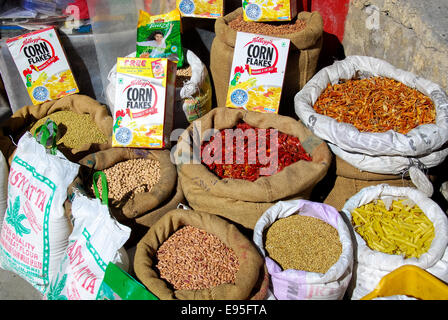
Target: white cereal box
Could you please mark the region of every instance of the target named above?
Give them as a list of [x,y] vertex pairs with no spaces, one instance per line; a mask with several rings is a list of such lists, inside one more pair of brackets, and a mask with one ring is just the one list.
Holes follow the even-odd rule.
[[180,12],[183,18],[184,17],[208,18],[215,19],[224,16],[224,0],[176,0],[176,5]]
[[291,21],[297,14],[297,1],[283,0],[242,0],[243,14],[243,19],[246,21]]
[[33,104],[40,104],[46,101],[56,99],[79,92],[76,82],[54,27],[50,27],[16,37],[7,39],[6,43],[13,59],[23,80],[24,84]]
[[164,58],[124,58],[118,57],[117,66],[115,105],[113,116],[114,120],[112,143],[112,147],[130,147],[156,149],[162,149],[170,146],[169,138],[173,127],[173,117],[175,98],[175,80],[177,68],[176,63]]
[[226,103],[226,107],[244,109],[251,111],[270,113],[278,113],[284,78],[289,49],[290,40],[262,35],[239,32],[237,34],[230,77]]

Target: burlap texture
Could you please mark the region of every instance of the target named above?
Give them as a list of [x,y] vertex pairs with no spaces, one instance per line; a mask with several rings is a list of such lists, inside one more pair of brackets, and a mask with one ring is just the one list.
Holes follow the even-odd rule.
[[[199,211],[191,210],[176,209],[167,213],[152,226],[137,245],[134,260],[134,270],[137,277],[145,286],[161,300],[244,300],[249,299],[260,278],[260,271],[263,267],[264,261],[251,241],[247,238],[232,224],[214,215]],[[156,267],[157,261],[156,254],[159,247],[172,234],[180,228],[187,225],[196,227],[216,236],[227,246],[234,250],[239,262],[239,267],[234,284],[222,284],[212,288],[199,290],[175,290],[164,280],[160,278]],[[257,297],[260,298],[264,295],[258,293]]]
[[88,154],[101,150],[107,149],[111,147],[111,137],[112,133],[113,119],[106,107],[95,100],[87,96],[78,94],[73,94],[60,99],[46,102],[39,105],[33,105],[25,106],[16,111],[11,117],[0,124],[0,150],[11,165],[13,152],[17,149],[15,145],[24,133],[30,130],[37,121],[53,113],[60,111],[70,111],[82,114],[89,114],[92,120],[105,135],[108,139],[107,143],[99,144],[87,144],[79,148],[73,149],[60,144],[58,148],[70,161],[77,162]]
[[[315,73],[322,46],[323,38],[323,19],[319,12],[309,12],[303,11],[298,14],[298,19],[302,19],[306,21],[306,27],[299,32],[281,35],[270,35],[276,37],[288,39],[291,41],[284,79],[282,95],[280,106],[280,114],[289,115],[291,110],[282,110],[286,106],[290,106],[296,93],[308,82]],[[235,19],[242,14],[242,8],[240,7],[223,17],[217,18],[215,24],[215,37],[212,43],[210,54],[210,70],[215,90],[217,105],[219,107],[224,107],[225,105],[232,64],[237,31],[228,26],[229,22]]]
[[[302,198],[308,199],[314,186],[324,177],[331,162],[332,155],[326,143],[311,133],[301,122],[285,116],[247,111],[239,109],[221,108],[215,108],[206,115],[192,123],[181,136],[177,144],[177,148],[173,153],[177,168],[180,182],[186,199],[193,209],[220,215],[247,228],[252,229],[261,215],[277,201]],[[200,132],[200,145],[204,139],[205,133],[211,129],[218,129],[233,128],[240,120],[252,126],[264,129],[274,128],[281,132],[298,137],[304,148],[312,156],[312,161],[299,161],[285,168],[281,171],[271,176],[262,176],[253,182],[240,179],[221,179],[213,173],[203,164],[192,162],[190,157],[194,152],[193,144],[195,132]]]
[[362,171],[348,163],[336,155],[334,159],[336,167],[336,176],[334,181],[334,185],[325,199],[324,203],[332,206],[339,211],[341,211],[347,201],[362,189],[366,187],[385,183],[392,186],[407,187],[415,187],[409,177],[405,177],[400,175],[396,175],[380,174]]
[[[72,184],[71,188],[81,186],[88,194],[93,195],[91,190],[94,172],[109,168],[118,163],[128,160],[141,158],[158,160],[160,163],[160,173],[161,177],[158,183],[154,185],[149,192],[136,193],[133,199],[127,197],[121,201],[113,201],[109,198],[109,207],[118,220],[123,220],[121,215],[128,219],[134,219],[148,214],[159,207],[172,196],[176,189],[177,175],[176,168],[170,159],[170,154],[169,150],[155,150],[132,148],[121,148],[116,147],[90,154],[79,161],[81,165],[80,172],[78,176]],[[150,217],[145,218],[149,223]],[[159,211],[158,216],[162,215]]]

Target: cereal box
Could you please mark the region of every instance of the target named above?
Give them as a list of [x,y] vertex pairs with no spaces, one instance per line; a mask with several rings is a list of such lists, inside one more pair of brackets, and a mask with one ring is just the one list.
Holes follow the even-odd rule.
[[223,16],[224,12],[224,0],[176,0],[176,5],[180,12],[183,17],[209,18],[215,19]]
[[246,21],[291,21],[297,14],[297,1],[283,0],[242,0],[243,14],[243,19]]
[[267,113],[278,113],[287,59],[289,50],[290,40],[286,39],[242,32],[238,32],[237,35],[226,102],[226,107],[237,108]]
[[77,85],[54,27],[50,27],[44,29],[25,34],[17,37],[8,39],[6,42],[13,59],[21,75],[26,88],[33,104],[40,104],[46,101],[51,100],[58,99],[64,96],[79,92]]
[[168,148],[170,143],[169,137],[173,128],[173,117],[175,98],[175,80],[177,67],[176,62],[163,58],[124,58],[118,57],[117,66],[115,105],[113,116],[113,128],[112,147],[130,147],[156,149]]

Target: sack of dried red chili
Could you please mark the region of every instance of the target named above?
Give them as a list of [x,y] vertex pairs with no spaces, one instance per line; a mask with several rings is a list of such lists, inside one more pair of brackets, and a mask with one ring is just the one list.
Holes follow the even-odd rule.
[[[331,162],[331,153],[325,142],[315,136],[299,121],[289,117],[273,114],[266,114],[238,109],[222,108],[215,108],[208,114],[193,122],[181,136],[171,154],[177,166],[179,180],[186,199],[192,208],[222,216],[251,230],[260,216],[278,200],[309,198],[314,187],[326,174]],[[224,134],[219,134],[225,129]]]
[[295,111],[304,124],[317,136],[328,142],[330,149],[337,155],[360,170],[383,174],[404,174],[412,167],[421,168],[430,168],[441,164],[448,155],[448,97],[440,86],[409,72],[396,68],[385,61],[376,58],[360,56],[350,56],[323,69],[314,76],[295,97]]

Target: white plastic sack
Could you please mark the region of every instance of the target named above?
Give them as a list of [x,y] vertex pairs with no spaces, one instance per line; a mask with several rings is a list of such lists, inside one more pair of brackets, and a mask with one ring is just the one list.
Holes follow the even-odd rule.
[[73,231],[70,236],[67,248],[61,262],[59,270],[52,278],[46,296],[50,300],[95,300],[109,262],[115,263],[123,258],[121,254],[126,252],[120,250],[128,239],[131,232],[130,228],[119,223],[110,215],[108,206],[102,204],[100,199],[90,199],[76,191],[72,204],[72,213],[74,224]]
[[8,204],[0,235],[0,266],[17,274],[26,280],[44,295],[51,278],[58,270],[60,261],[68,244],[68,238],[72,230],[72,225],[70,219],[66,214],[63,205],[67,197],[67,188],[78,173],[79,165],[71,162],[60,152],[56,150],[56,155],[52,155],[27,131],[20,139],[10,169],[8,184]]
[[429,272],[443,281],[448,281],[448,252],[447,248],[448,244],[448,220],[445,214],[437,204],[422,192],[414,188],[402,187],[395,187],[384,184],[368,187],[363,189],[347,201],[342,210],[348,219],[351,220],[351,212],[356,208],[377,199],[390,200],[406,198],[410,199],[417,204],[434,225],[435,232],[435,236],[428,251],[417,258],[405,258],[400,255],[392,255],[373,250],[368,247],[364,239],[357,233],[353,231],[356,240],[355,247],[356,257],[355,255],[354,272],[355,276],[348,290],[351,299],[356,300],[360,299],[375,289],[382,277],[396,269],[406,264],[415,265]]
[[[303,123],[318,137],[333,144],[347,152],[377,156],[382,155],[386,156],[419,157],[430,154],[442,148],[448,139],[448,97],[440,86],[428,80],[422,78],[414,74],[397,68],[382,60],[370,57],[360,56],[350,56],[343,60],[336,62],[332,65],[322,69],[297,93],[294,100],[296,113]],[[340,123],[330,117],[319,114],[312,107],[328,84],[336,84],[341,79],[351,79],[357,74],[363,77],[382,76],[392,78],[418,90],[432,99],[436,108],[436,123],[420,125],[405,135],[390,130],[383,133],[377,133],[361,132],[352,125],[347,123]],[[441,157],[437,162],[440,163],[445,159]]]
[[[271,278],[271,286],[270,290],[277,300],[339,300],[343,298],[352,276],[353,254],[353,249],[351,237],[349,229],[342,217],[336,209],[328,205],[321,203],[313,202],[306,200],[292,200],[288,201],[280,201],[267,210],[260,218],[257,222],[254,229],[253,240],[260,253],[265,259],[268,271]],[[264,231],[270,227],[276,220],[293,215],[297,214],[314,217],[324,221],[337,229],[342,247],[342,253],[337,261],[325,274],[291,269],[283,271],[279,265],[267,255],[264,249]]]
[[0,231],[2,225],[5,213],[7,206],[7,196],[8,174],[8,165],[2,152],[0,152]]
[[[185,59],[191,67],[192,74],[190,79],[184,83],[181,88],[176,88],[176,104],[175,111],[178,112],[183,111],[187,122],[191,122],[201,117],[211,110],[212,98],[212,89],[208,72],[204,63],[190,50],[186,50]],[[115,108],[115,92],[116,70],[116,63],[109,72],[107,77],[108,83],[106,90],[106,96],[108,101],[108,105]],[[126,56],[129,57],[136,57],[136,51]]]

